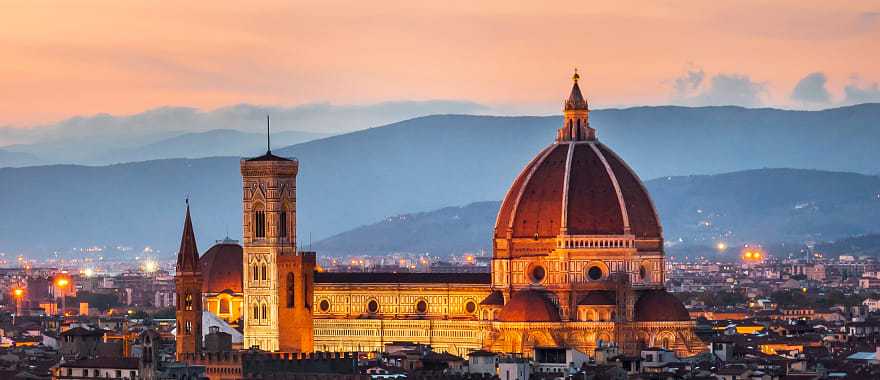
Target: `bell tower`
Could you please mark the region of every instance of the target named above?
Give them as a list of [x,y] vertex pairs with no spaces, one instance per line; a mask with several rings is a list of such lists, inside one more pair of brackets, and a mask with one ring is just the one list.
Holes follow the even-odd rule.
[[285,275],[279,268],[279,264],[285,257],[296,257],[296,176],[298,172],[298,161],[274,155],[268,149],[265,155],[240,161],[243,190],[243,240],[244,348],[256,347],[268,351],[289,350],[279,345],[280,325],[289,321],[281,321],[279,298],[282,282],[286,287],[286,281],[279,281]]
[[200,354],[202,346],[202,305],[201,292],[203,279],[199,264],[199,257],[190,216],[189,203],[187,199],[187,205],[182,238],[177,259],[175,278],[177,328],[176,329],[176,357],[179,362],[186,354]]

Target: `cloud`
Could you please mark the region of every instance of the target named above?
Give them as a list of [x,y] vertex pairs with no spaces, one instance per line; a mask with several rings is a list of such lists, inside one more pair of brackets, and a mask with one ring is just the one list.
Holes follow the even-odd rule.
[[763,104],[763,98],[767,91],[767,83],[755,82],[748,75],[720,73],[712,76],[708,83],[704,80],[705,74],[702,69],[689,69],[685,74],[674,80],[673,85],[674,92],[672,102],[678,104],[692,106],[706,106],[735,105],[749,107],[759,106]]
[[821,72],[814,72],[806,76],[799,81],[794,88],[790,96],[792,100],[803,103],[816,104],[827,104],[831,102],[831,96],[826,87],[827,82],[827,78],[825,74]]
[[687,73],[680,77],[675,79],[673,84],[676,98],[684,98],[690,96],[699,89],[705,77],[705,72],[700,68],[688,69]]
[[880,86],[877,82],[871,83],[864,83],[857,77],[852,77],[852,83],[848,84],[844,89],[845,98],[844,103],[847,104],[854,104],[880,102]]

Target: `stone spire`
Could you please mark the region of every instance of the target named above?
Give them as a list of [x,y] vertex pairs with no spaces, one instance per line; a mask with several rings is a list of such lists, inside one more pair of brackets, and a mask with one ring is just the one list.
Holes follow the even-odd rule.
[[187,201],[186,213],[181,242],[178,254],[176,269],[177,273],[187,272],[194,273],[201,272],[198,263],[198,251],[192,225],[188,200]]
[[564,112],[564,122],[562,127],[557,131],[557,142],[582,141],[591,141],[595,140],[595,130],[589,126],[589,109],[588,104],[582,93],[578,83],[580,77],[576,68],[572,79],[574,83],[568,98],[564,103],[563,114]]

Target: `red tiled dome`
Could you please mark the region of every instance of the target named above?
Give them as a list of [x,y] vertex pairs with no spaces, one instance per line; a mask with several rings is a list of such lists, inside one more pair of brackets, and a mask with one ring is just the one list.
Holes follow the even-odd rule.
[[212,247],[199,259],[199,263],[203,277],[203,282],[202,291],[205,293],[219,293],[225,291],[229,291],[235,293],[241,293],[243,290],[242,280],[243,282],[243,251],[242,246],[232,241],[228,240],[217,244]]
[[673,295],[662,289],[644,291],[634,305],[634,321],[690,321],[690,316],[681,301]]
[[502,309],[498,318],[499,321],[508,322],[557,322],[561,320],[556,307],[551,301],[540,292],[531,290],[524,290],[513,293],[509,301]]
[[607,147],[595,140],[581,141],[558,141],[544,149],[517,177],[502,203],[496,222],[495,238],[554,238],[564,231],[570,235],[621,235],[629,233],[638,238],[661,238],[661,228],[652,203],[640,179],[622,160]]

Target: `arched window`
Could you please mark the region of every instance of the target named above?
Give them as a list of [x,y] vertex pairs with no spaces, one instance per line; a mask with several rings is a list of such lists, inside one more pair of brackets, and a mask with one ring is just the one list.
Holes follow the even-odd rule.
[[294,275],[291,271],[287,275],[286,289],[287,295],[287,308],[293,308],[295,303],[295,290]]
[[259,279],[258,275],[259,275],[258,267],[257,264],[253,264],[251,265],[251,269],[253,276],[253,281],[258,281]]
[[287,231],[288,233],[287,212],[286,207],[284,207],[280,213],[279,218],[279,236],[282,237],[287,237],[288,235]]
[[268,279],[267,272],[267,265],[265,264],[263,264],[261,268],[261,276],[263,281],[265,281]]
[[259,310],[259,306],[256,304],[254,304],[253,307],[253,312],[252,319],[254,320],[258,320],[260,317]]
[[219,301],[219,308],[218,312],[222,314],[226,314],[230,313],[230,304],[229,300],[225,298],[221,298]]
[[185,296],[185,300],[184,305],[185,310],[189,311],[193,310],[193,297],[191,293],[187,292]]
[[264,320],[268,319],[268,308],[266,304],[263,304],[262,307],[262,319]]
[[265,212],[262,205],[258,204],[254,207],[254,234],[255,238],[265,238],[266,228],[266,223]]
[[192,332],[192,322],[188,320],[185,323],[185,330],[184,330],[187,335],[190,335]]

